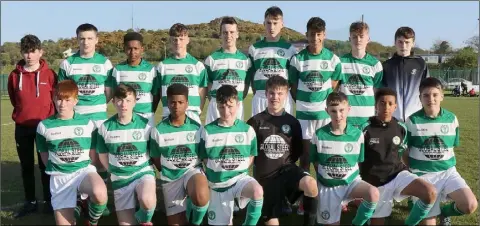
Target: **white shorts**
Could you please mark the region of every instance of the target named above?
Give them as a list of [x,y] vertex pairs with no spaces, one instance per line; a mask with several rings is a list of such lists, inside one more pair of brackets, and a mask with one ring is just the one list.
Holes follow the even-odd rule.
[[300,123],[302,131],[302,136],[304,140],[311,140],[316,131],[317,130],[322,127],[330,123],[331,119],[329,118],[325,119],[317,120],[298,120]]
[[161,186],[163,191],[165,208],[167,217],[169,216],[186,211],[186,202],[185,202],[187,195],[187,184],[191,177],[197,174],[201,174],[205,175],[201,167],[196,167],[198,168],[193,168],[186,172],[182,177],[177,180],[167,183],[166,183]]
[[404,189],[406,187],[413,181],[419,177],[417,175],[413,174],[406,170],[404,170],[397,175],[393,180],[386,184],[382,186],[378,187],[380,195],[375,211],[372,218],[382,218],[390,216],[394,205],[393,200],[394,198],[397,202],[401,202],[404,199],[408,197],[400,194]]
[[[190,111],[187,110],[186,113],[186,115],[192,119],[193,120],[197,122],[201,125],[202,125],[201,120],[199,116],[196,112]],[[169,116],[167,115],[165,116],[164,114],[162,117],[162,121],[163,120]]]
[[148,123],[150,126],[155,126],[154,115],[154,113],[136,113],[139,115],[143,117],[148,119],[149,120]]
[[[268,101],[265,95],[265,91],[257,91],[254,96],[252,100],[252,113],[251,117],[255,116],[257,114],[262,112],[266,109],[268,105]],[[294,102],[291,96],[290,92],[288,92],[288,98],[286,98],[285,105],[284,107],[286,112],[292,115],[293,115],[293,106]]]
[[255,180],[254,178],[247,175],[244,175],[238,180],[234,186],[227,190],[223,192],[218,192],[210,189],[210,203],[208,209],[208,225],[231,225],[233,216],[234,204],[234,200],[237,199],[238,203],[238,207],[242,209],[246,207],[246,206],[250,200],[249,198],[241,197],[242,190],[247,184]]
[[[455,166],[445,171],[441,172],[431,173],[425,174],[419,177],[434,185],[436,189],[437,193],[437,198],[434,204],[427,217],[427,218],[437,216],[441,213],[440,207],[440,203],[447,200],[447,195],[459,189],[464,188],[470,188],[465,181],[457,171]],[[414,202],[419,199],[416,197],[411,197]]]
[[[210,123],[220,117],[219,114],[217,107],[216,99],[215,98],[211,98],[208,105],[207,115],[205,121],[205,125],[209,124]],[[243,102],[239,102],[240,104],[240,105],[237,111],[237,119],[239,119],[243,121]]]
[[114,190],[114,199],[115,207],[116,211],[120,211],[130,209],[134,209],[136,205],[136,188],[141,184],[147,181],[151,181],[152,183],[156,183],[155,177],[154,176],[150,174],[146,174],[141,177],[142,178],[137,179],[128,185],[119,189]]
[[[84,179],[88,174],[92,172],[96,172],[96,168],[92,165],[88,165],[88,166],[75,172],[71,174],[65,175],[54,175],[50,177],[50,181],[51,203],[54,210],[69,208],[75,208],[77,205],[77,195],[81,184]],[[86,193],[81,195],[86,199],[88,196]]]
[[318,205],[317,212],[316,216],[318,224],[332,224],[336,222],[340,221],[341,214],[342,208],[342,202],[349,202],[353,200],[348,197],[352,191],[359,183],[364,182],[358,176],[357,179],[353,180],[351,184],[348,185],[331,187],[324,186],[319,182],[317,180],[318,192]]

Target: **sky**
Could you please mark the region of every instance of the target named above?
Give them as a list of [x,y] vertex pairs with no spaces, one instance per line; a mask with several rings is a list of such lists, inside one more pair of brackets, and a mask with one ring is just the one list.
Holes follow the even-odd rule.
[[18,42],[25,34],[35,34],[42,40],[65,38],[74,37],[77,26],[83,23],[93,23],[100,31],[126,30],[131,28],[132,8],[135,28],[155,29],[167,29],[174,23],[194,24],[208,22],[218,17],[228,15],[258,23],[262,23],[265,10],[272,5],[280,6],[284,14],[284,22],[286,26],[302,33],[306,32],[306,23],[310,17],[318,16],[326,21],[327,38],[337,40],[348,40],[348,26],[353,22],[361,19],[362,13],[370,28],[370,36],[372,41],[377,41],[384,45],[393,45],[393,37],[396,29],[402,26],[412,27],[416,33],[416,43],[419,48],[430,49],[436,40],[448,40],[455,49],[464,46],[464,41],[475,35],[479,35],[479,1],[464,2],[458,1],[445,2],[441,1],[427,1],[423,2],[411,1],[393,2],[359,1],[353,2],[339,1],[335,2],[313,1],[309,2],[289,1],[196,1],[192,2],[184,1],[177,1],[173,2],[161,1],[130,2],[124,1],[106,1],[70,2],[62,1],[9,2],[1,1],[1,43],[8,42]]

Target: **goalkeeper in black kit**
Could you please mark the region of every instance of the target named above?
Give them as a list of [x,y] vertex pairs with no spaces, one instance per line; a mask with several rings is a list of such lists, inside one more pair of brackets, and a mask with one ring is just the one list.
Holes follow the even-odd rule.
[[266,87],[267,109],[251,118],[247,122],[255,131],[257,136],[258,154],[254,160],[254,177],[264,189],[264,201],[262,211],[262,215],[265,225],[279,225],[278,219],[282,214],[282,206],[286,197],[292,204],[303,194],[304,216],[304,225],[314,225],[318,203],[318,191],[316,180],[301,168],[294,164],[302,154],[302,133],[299,121],[293,116],[287,113],[284,108],[285,101],[288,96],[289,89],[287,80],[279,76],[273,76],[267,80]]

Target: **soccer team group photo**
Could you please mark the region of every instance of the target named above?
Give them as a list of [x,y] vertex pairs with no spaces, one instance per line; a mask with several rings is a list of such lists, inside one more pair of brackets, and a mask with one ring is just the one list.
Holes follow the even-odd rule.
[[[414,29],[407,26],[399,27],[393,35],[396,50],[391,58],[383,62],[367,52],[370,27],[365,21],[352,21],[348,29],[351,52],[338,56],[325,46],[327,21],[315,16],[305,21],[307,46],[299,51],[280,35],[284,25],[282,8],[271,6],[263,14],[264,36],[250,45],[246,54],[236,47],[239,34],[237,18],[228,16],[222,17],[219,26],[221,46],[204,59],[197,59],[187,51],[190,42],[189,29],[183,23],[175,23],[169,28],[167,44],[171,54],[155,65],[144,59],[144,36],[139,32],[127,32],[123,37],[124,61],[114,65],[107,56],[98,52],[99,28],[89,23],[79,24],[75,32],[79,50],[61,61],[58,71],[51,69],[43,57],[42,41],[34,34],[25,35],[20,41],[22,59],[8,77],[8,92],[13,109],[12,118],[15,124],[15,143],[21,167],[25,202],[14,214],[16,220],[38,211],[39,205],[35,194],[34,155],[38,155],[41,181],[36,187],[43,191],[44,213],[53,216],[57,225],[102,225],[102,219],[114,213],[117,225],[233,225],[238,212],[243,211],[242,225],[282,225],[282,217],[299,214],[298,225],[338,225],[350,206],[355,206],[349,225],[392,225],[388,219],[399,202],[408,200],[408,212],[402,220],[404,225],[450,225],[452,217],[474,214],[477,208],[477,197],[457,169],[456,149],[460,144],[460,132],[463,128],[454,112],[442,105],[446,89],[440,80],[431,76],[426,61],[412,53],[416,38]],[[167,220],[159,222],[152,219],[161,213]],[[114,109],[113,115],[107,111],[109,106]]]

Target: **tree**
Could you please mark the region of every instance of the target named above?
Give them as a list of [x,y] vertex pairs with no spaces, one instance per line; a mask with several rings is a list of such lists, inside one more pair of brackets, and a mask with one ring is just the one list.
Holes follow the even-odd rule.
[[434,53],[439,54],[444,54],[451,53],[452,51],[452,49],[451,45],[448,41],[442,40],[437,40],[433,45],[432,50]]
[[450,68],[476,68],[478,65],[478,53],[471,47],[465,47],[457,52],[452,58],[448,59],[445,63],[445,67]]
[[480,36],[476,35],[465,41],[465,44],[469,47],[473,48],[476,52],[478,52],[480,43],[479,37]]

